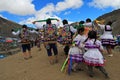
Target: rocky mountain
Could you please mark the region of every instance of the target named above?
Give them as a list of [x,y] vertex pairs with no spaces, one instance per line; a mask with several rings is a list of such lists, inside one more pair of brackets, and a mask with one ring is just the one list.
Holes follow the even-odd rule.
[[13,37],[13,35],[11,33],[11,29],[20,28],[22,27],[20,24],[13,22],[9,20],[5,19],[1,17],[0,18],[0,36],[9,37]]
[[97,20],[105,20],[105,23],[109,22],[107,21],[112,21],[113,22],[112,26],[113,28],[113,33],[114,35],[119,34],[120,34],[120,9],[116,10],[115,10],[109,13],[107,13],[103,15],[98,17]]
[[[18,37],[13,35],[12,36],[11,29],[17,30],[22,28],[22,25],[19,24],[11,21],[3,18],[1,16],[0,19],[0,36],[7,37]],[[35,28],[27,27],[30,29],[34,29]]]

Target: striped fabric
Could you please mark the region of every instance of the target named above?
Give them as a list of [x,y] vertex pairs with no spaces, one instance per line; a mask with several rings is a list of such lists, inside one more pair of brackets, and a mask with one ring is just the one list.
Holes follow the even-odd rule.
[[[103,66],[104,64],[103,62],[102,64],[98,58],[97,59],[88,57],[85,57],[84,61],[87,65],[94,66]],[[103,61],[105,62],[104,58]]]
[[113,39],[101,39],[101,41],[104,46],[108,45],[115,46],[116,45],[116,41]]
[[75,55],[71,55],[72,60],[76,62],[77,63],[84,61],[83,60],[83,54],[73,54]]
[[92,49],[96,48],[99,49],[100,47],[100,45],[94,44],[90,45],[92,44],[86,43],[85,46],[85,48]]
[[85,44],[85,48],[90,48],[91,49],[98,48],[99,50],[100,46],[92,45],[94,46],[86,45]]

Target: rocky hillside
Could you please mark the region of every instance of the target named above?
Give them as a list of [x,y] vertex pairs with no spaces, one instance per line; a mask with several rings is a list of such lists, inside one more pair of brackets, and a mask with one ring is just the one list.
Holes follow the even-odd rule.
[[0,18],[0,36],[10,37],[14,36],[11,34],[11,29],[20,28],[21,28],[21,25],[11,21],[3,18],[1,16]]
[[105,20],[105,23],[109,22],[107,21],[112,21],[114,23],[112,24],[113,30],[113,34],[120,34],[120,9],[116,10],[115,10],[109,13],[103,15],[97,18],[97,20]]

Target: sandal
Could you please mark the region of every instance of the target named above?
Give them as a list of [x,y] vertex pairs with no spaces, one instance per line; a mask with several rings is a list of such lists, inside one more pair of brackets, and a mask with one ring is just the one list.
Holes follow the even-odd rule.
[[89,74],[89,75],[91,78],[95,76],[91,75],[93,74]]
[[32,58],[32,56],[29,56],[29,58]]
[[23,59],[28,60],[30,58],[25,58]]
[[84,69],[78,68],[80,69],[76,69],[79,71],[84,71]]
[[77,72],[77,70],[75,69],[71,69],[72,72]]

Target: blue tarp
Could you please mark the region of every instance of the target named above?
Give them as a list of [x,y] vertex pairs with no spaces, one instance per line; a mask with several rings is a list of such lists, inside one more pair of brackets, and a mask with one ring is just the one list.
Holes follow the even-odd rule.
[[0,59],[2,59],[6,57],[5,55],[0,55]]

